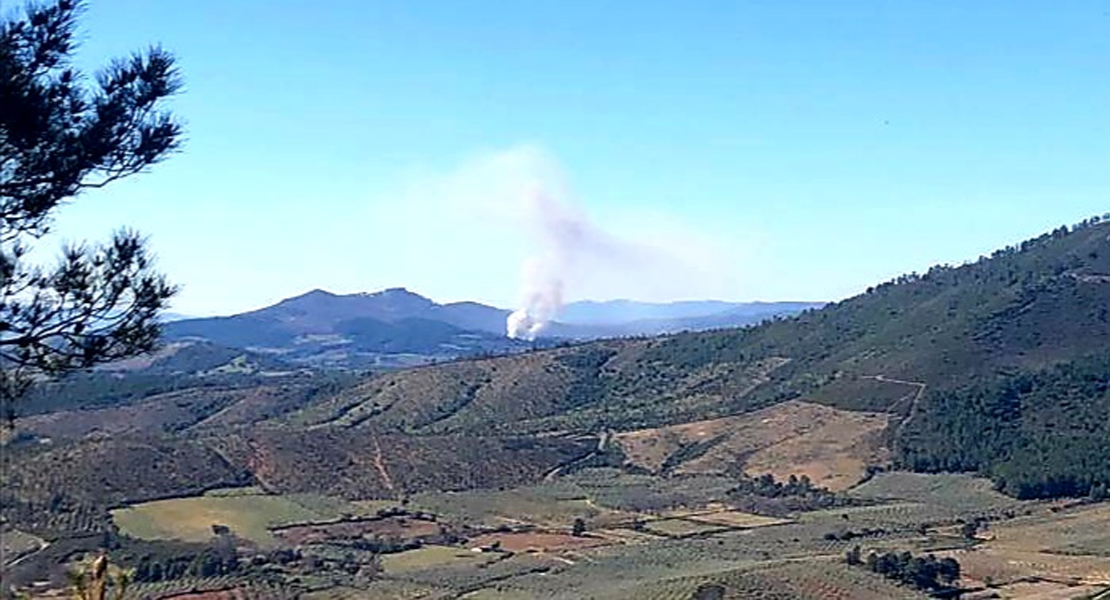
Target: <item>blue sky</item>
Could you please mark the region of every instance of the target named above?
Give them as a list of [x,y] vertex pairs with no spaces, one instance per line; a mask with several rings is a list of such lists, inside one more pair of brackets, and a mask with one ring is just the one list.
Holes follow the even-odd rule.
[[1110,3],[1099,1],[960,1],[494,2],[336,0],[319,2],[91,0],[83,24],[81,62],[91,66],[156,41],[178,53],[187,88],[173,105],[188,126],[185,150],[148,174],[84,198],[60,212],[57,231],[66,239],[101,238],[123,223],[148,233],[163,268],[184,287],[174,309],[195,315],[240,312],[316,287],[349,293],[402,285],[440,300],[474,299],[509,306],[517,302],[523,263],[541,251],[505,180],[531,179],[559,189],[567,206],[614,241],[650,251],[633,263],[582,258],[584,274],[569,273],[568,297],[838,299],[900,273],[966,259],[1110,208]]

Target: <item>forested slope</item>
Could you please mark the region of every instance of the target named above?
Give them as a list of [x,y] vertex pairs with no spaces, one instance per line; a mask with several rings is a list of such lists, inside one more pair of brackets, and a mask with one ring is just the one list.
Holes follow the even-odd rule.
[[[940,266],[878,285],[851,299],[754,328],[683,334],[659,338],[602,342],[503,358],[462,362],[401,372],[370,380],[299,413],[291,423],[345,427],[375,426],[417,434],[495,431],[519,433],[595,432],[665,425],[746,412],[797,397],[841,408],[895,413],[889,437],[901,464],[920,469],[979,469],[1005,479],[1004,489],[1024,495],[1081,494],[1108,477],[1076,464],[1084,476],[1064,475],[1070,484],[1050,484],[1060,453],[1082,451],[1085,464],[1108,464],[1104,390],[1091,380],[1105,381],[1105,358],[1110,352],[1110,225],[1094,218],[1073,228],[1063,227],[960,267]],[[1015,384],[996,381],[1040,381],[1023,398],[1019,410],[989,412],[993,402]],[[1015,452],[1034,453],[1049,472],[1038,480],[1030,468],[1014,472]],[[1018,428],[1021,442],[984,451],[970,446]],[[1075,386],[1065,383],[1075,376],[1087,383]]]

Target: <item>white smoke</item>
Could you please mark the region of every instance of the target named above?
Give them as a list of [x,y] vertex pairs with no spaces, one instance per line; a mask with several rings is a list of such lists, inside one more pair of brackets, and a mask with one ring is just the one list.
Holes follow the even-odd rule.
[[553,271],[542,265],[541,260],[529,260],[525,267],[525,290],[522,306],[510,314],[507,319],[507,333],[510,338],[533,341],[557,315],[563,304],[563,283],[561,279],[552,275]]
[[533,189],[526,192],[527,213],[534,227],[535,241],[538,245],[538,254],[525,261],[522,276],[521,306],[507,317],[507,333],[510,338],[533,340],[556,318],[563,305],[566,282],[584,258],[612,254],[614,245],[609,237],[566,201],[555,197],[553,190]]
[[413,183],[403,200],[384,205],[387,210],[375,217],[395,230],[408,232],[406,258],[395,278],[439,296],[496,303],[516,287],[517,305],[505,323],[508,336],[529,340],[550,333],[564,303],[572,300],[632,298],[651,302],[734,295],[739,286],[733,276],[743,258],[734,237],[720,237],[694,227],[673,211],[650,202],[609,196],[592,199],[596,221],[582,208],[557,160],[537,145],[520,145],[477,153],[444,174],[413,172]]

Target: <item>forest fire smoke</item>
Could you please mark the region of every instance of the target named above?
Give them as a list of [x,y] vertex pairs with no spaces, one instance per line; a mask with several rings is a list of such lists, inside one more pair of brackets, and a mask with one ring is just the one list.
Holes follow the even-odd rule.
[[544,190],[534,190],[527,195],[529,213],[536,226],[540,250],[538,254],[528,259],[524,264],[521,306],[507,317],[507,333],[509,337],[531,341],[541,334],[556,317],[563,305],[566,280],[573,272],[577,264],[592,257],[600,258],[615,252],[612,240],[583,214]]

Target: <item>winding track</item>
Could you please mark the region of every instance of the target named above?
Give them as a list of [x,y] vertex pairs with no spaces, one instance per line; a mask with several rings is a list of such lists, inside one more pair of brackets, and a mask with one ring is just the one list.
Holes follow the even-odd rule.
[[[861,379],[866,379],[885,383],[889,383],[912,386],[918,389],[913,395],[909,410],[906,416],[899,424],[897,430],[897,434],[900,434],[916,415],[918,411],[919,404],[927,388],[927,384],[923,382],[918,382],[889,378],[881,374],[877,375],[865,376],[860,376]],[[898,400],[900,401],[910,398],[910,395]]]

